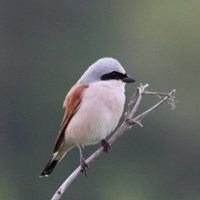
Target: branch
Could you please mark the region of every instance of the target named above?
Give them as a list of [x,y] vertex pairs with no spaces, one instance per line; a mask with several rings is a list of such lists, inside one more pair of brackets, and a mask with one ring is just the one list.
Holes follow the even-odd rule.
[[[111,146],[118,138],[124,134],[126,130],[132,128],[133,125],[137,124],[143,127],[141,123],[142,119],[149,115],[152,111],[154,111],[164,103],[169,103],[167,104],[171,105],[172,109],[175,109],[176,100],[175,93],[176,93],[175,89],[168,93],[154,92],[146,91],[146,89],[149,85],[148,84],[144,85],[140,84],[136,91],[132,97],[128,105],[128,109],[126,113],[125,114],[125,118],[122,124],[121,125],[110,138],[108,141],[110,145]],[[81,165],[74,170],[74,171],[63,183],[60,187],[55,193],[51,200],[59,200],[65,191],[70,185],[79,175],[81,172]],[[161,100],[145,111],[140,114],[136,116],[135,115],[139,107],[141,102],[144,95],[152,95],[157,97]],[[100,156],[103,152],[103,147],[101,147],[98,149],[91,155],[86,159],[86,163],[89,164],[91,163]]]

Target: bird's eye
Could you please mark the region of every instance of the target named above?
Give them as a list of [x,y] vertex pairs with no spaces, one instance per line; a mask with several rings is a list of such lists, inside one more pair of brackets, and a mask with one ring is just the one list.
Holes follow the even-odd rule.
[[119,73],[115,72],[112,72],[112,75],[113,79],[119,79]]
[[121,80],[124,76],[125,75],[118,72],[114,71],[113,72],[106,74],[104,74],[101,78],[101,80]]

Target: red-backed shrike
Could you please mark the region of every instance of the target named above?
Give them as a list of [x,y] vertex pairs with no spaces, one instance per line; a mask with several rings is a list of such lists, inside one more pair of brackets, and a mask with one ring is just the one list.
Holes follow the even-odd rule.
[[118,61],[112,58],[103,58],[98,60],[88,68],[75,85],[71,89],[68,93],[64,101],[63,107],[66,109],[55,145],[52,157],[42,172],[40,176],[48,176],[69,150],[76,146],[79,148],[80,154],[80,163],[82,167],[82,171],[85,172],[86,163],[85,163],[82,152],[82,147],[94,144],[101,142],[105,152],[109,147],[106,137],[115,129],[123,112],[125,100],[125,83],[131,83],[135,81],[133,78],[127,75],[124,69]]

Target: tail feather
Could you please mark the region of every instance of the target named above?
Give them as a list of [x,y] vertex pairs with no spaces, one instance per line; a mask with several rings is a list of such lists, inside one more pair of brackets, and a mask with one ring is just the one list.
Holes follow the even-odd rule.
[[42,177],[47,176],[45,177],[49,176],[49,173],[50,175],[58,163],[59,160],[56,160],[54,156],[49,160],[49,161],[44,169],[40,175],[40,177]]
[[39,177],[48,177],[52,172],[56,166],[62,159],[68,151],[72,149],[74,146],[75,145],[71,145],[67,146],[59,151],[55,152],[52,157],[47,164],[42,172]]

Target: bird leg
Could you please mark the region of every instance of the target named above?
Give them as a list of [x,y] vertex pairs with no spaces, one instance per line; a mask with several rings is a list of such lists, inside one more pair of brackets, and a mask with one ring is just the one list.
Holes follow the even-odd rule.
[[79,148],[80,158],[80,163],[82,170],[81,168],[81,172],[85,174],[87,176],[86,168],[90,168],[89,167],[85,161],[83,155],[81,146],[77,147]]
[[110,147],[109,143],[105,140],[107,139],[103,139],[101,142],[102,147],[103,145],[103,151],[107,153],[109,151],[107,150],[111,148]]

